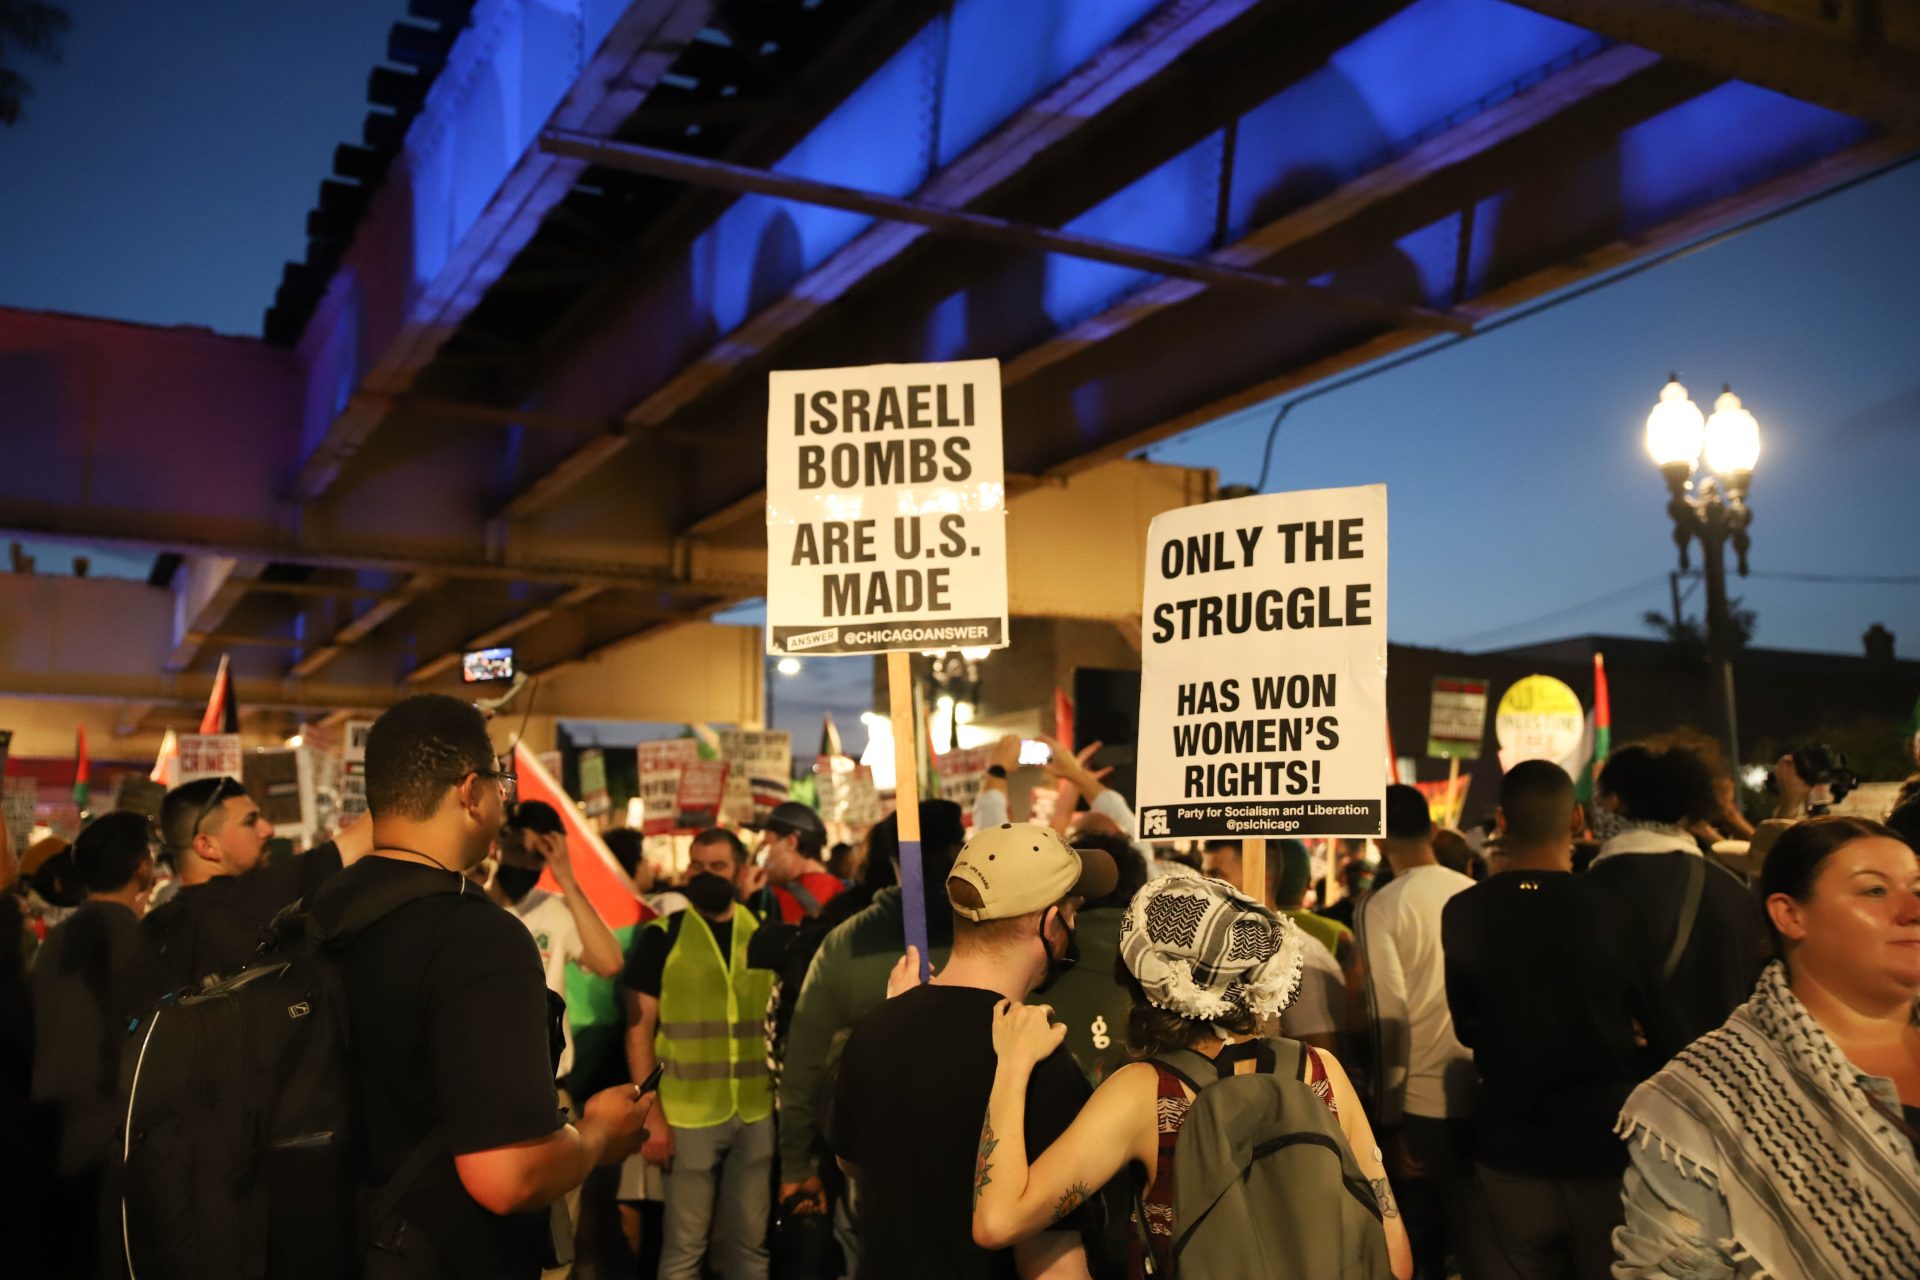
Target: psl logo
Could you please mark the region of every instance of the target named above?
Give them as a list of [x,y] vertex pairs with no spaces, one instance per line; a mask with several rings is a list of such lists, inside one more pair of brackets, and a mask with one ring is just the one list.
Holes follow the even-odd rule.
[[1170,829],[1165,809],[1151,809],[1142,814],[1142,835],[1148,837],[1159,836],[1164,837],[1170,835]]

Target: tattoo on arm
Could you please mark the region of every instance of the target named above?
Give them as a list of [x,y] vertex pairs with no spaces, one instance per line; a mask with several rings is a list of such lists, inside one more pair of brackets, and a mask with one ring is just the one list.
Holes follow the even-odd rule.
[[1072,1213],[1087,1201],[1090,1193],[1089,1189],[1084,1183],[1074,1183],[1062,1194],[1055,1207],[1053,1221],[1057,1223]]
[[1383,1220],[1399,1217],[1399,1211],[1388,1178],[1383,1176],[1376,1179],[1369,1180],[1369,1184],[1381,1209]]
[[976,1160],[976,1170],[971,1203],[976,1206],[984,1189],[991,1181],[991,1157],[998,1144],[998,1140],[994,1135],[989,1116],[984,1122]]

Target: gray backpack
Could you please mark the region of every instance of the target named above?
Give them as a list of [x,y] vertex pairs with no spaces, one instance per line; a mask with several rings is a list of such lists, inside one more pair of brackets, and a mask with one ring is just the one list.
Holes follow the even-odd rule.
[[1196,1094],[1175,1142],[1173,1272],[1206,1280],[1233,1280],[1238,1277],[1299,1277],[1303,1280],[1374,1280],[1391,1275],[1380,1208],[1331,1111],[1306,1082],[1306,1048],[1290,1039],[1252,1041],[1254,1073],[1233,1075],[1234,1054],[1217,1062],[1192,1051],[1177,1051],[1152,1059]]

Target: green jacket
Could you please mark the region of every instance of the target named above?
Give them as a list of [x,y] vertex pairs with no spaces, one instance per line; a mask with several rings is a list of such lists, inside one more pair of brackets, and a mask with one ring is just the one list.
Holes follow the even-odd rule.
[[[855,1022],[884,1002],[888,976],[904,951],[904,911],[898,886],[881,890],[869,906],[833,930],[822,943],[809,968],[793,1015],[779,1088],[781,1181],[798,1182],[818,1172],[823,1105],[829,1101],[840,1049]],[[943,913],[927,921],[932,963],[936,969],[945,964],[952,945],[951,917]]]
[[1078,913],[1075,933],[1081,956],[1076,966],[1045,992],[1030,996],[1028,1002],[1049,1004],[1068,1029],[1064,1043],[1095,1088],[1117,1068],[1131,1061],[1125,1046],[1125,1033],[1132,1002],[1128,992],[1113,976],[1123,910],[1116,908],[1084,909]]

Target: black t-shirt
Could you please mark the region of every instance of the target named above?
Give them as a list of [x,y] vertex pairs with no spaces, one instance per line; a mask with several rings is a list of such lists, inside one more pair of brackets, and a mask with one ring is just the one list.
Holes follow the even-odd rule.
[[[997,1062],[991,1040],[992,1012],[1002,996],[984,989],[925,985],[891,999],[856,1024],[843,1052],[828,1133],[830,1147],[857,1170],[861,1280],[892,1280],[896,1277],[997,1278],[1017,1276],[1012,1250],[988,1251],[974,1245],[971,1234],[973,1181],[982,1127]],[[1070,1055],[1062,1047],[1036,1066],[1028,1088],[1025,1133],[1029,1161],[1034,1160],[1067,1129],[1092,1091]],[[1061,1229],[1098,1230],[1085,1207]]]
[[[561,1127],[549,1035],[549,1007],[543,969],[532,936],[520,921],[485,898],[476,886],[461,893],[441,893],[405,904],[368,928],[346,948],[342,963],[367,1139],[362,1177],[369,1186],[382,1186],[436,1125],[443,1126],[448,1155],[431,1160],[400,1202],[400,1215],[429,1240],[448,1275],[524,1280],[539,1275],[548,1240],[547,1210],[500,1216],[481,1207],[460,1184],[452,1156],[534,1141],[555,1133]],[[392,877],[430,877],[444,883],[447,872],[376,856],[361,860],[327,885],[314,909],[324,920],[353,895]]]
[[1630,922],[1608,893],[1569,872],[1508,871],[1462,892],[1446,903],[1442,923],[1448,999],[1456,1036],[1471,1049],[1483,1083],[1475,1113],[1475,1158],[1502,1172],[1539,1177],[1604,1178],[1617,1176],[1626,1168],[1626,1149],[1613,1132],[1614,1120],[1640,1075],[1633,1023],[1646,1015],[1636,976]]
[[230,976],[240,971],[259,948],[264,928],[283,907],[307,899],[324,880],[343,866],[337,845],[329,841],[302,855],[278,858],[243,875],[219,878],[177,890],[171,899],[148,914],[141,923],[154,941],[172,988],[196,985],[208,975]]
[[[670,916],[664,928],[643,927],[637,930],[625,962],[624,977],[629,989],[656,998],[660,997],[665,963],[685,921],[685,911]],[[733,921],[717,922],[701,917],[712,934],[722,957],[730,957]]]

